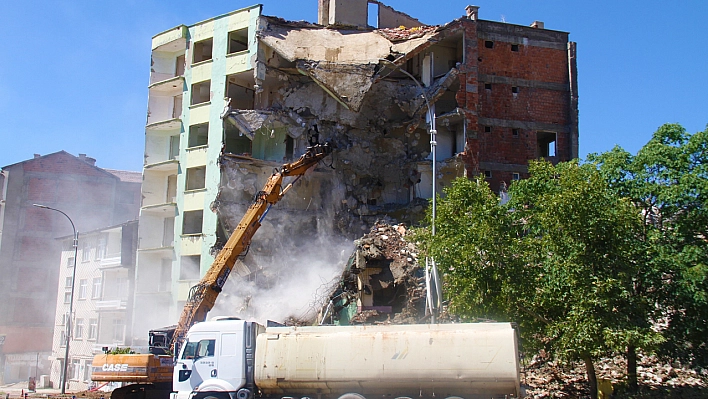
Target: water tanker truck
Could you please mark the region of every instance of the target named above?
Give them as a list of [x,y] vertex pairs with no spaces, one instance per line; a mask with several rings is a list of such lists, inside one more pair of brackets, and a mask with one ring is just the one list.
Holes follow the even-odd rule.
[[189,330],[174,367],[172,399],[244,399],[261,398],[270,399],[293,398],[336,399],[430,398],[508,398],[520,396],[519,365],[516,328],[510,323],[487,323],[290,327],[263,327],[257,323],[234,319],[226,319],[195,324]]

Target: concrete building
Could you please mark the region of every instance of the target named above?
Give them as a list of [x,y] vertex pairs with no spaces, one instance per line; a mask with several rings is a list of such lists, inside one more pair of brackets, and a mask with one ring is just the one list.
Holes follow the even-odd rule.
[[[148,329],[174,324],[181,309],[177,303],[185,301],[190,288],[200,278],[200,269],[211,264],[210,249],[216,242],[217,215],[208,211],[217,193],[220,180],[220,171],[217,163],[223,146],[227,144],[220,117],[226,96],[246,95],[255,91],[249,77],[257,50],[255,36],[257,19],[261,10],[261,6],[252,6],[188,26],[181,25],[153,37],[145,152],[143,198],[140,213],[135,301],[137,308],[148,302],[155,311],[147,318],[135,317],[135,344],[146,344]],[[238,105],[249,109],[253,105],[247,101]]]
[[[68,391],[86,390],[90,386],[91,365],[93,357],[105,347],[113,348],[126,345],[126,337],[130,337],[130,327],[134,282],[134,271],[137,240],[137,220],[81,234],[80,239],[81,245],[77,252],[77,266],[74,289],[73,326],[70,337],[69,357],[70,361],[67,374]],[[53,336],[50,379],[53,387],[60,387],[66,348],[67,329],[74,257],[73,236],[61,238],[62,251],[59,266],[59,283],[57,292],[54,335]]]
[[31,206],[36,203],[59,209],[70,215],[78,231],[86,231],[135,219],[139,208],[140,176],[135,172],[111,171],[95,166],[95,160],[81,153],[78,157],[61,151],[3,167],[0,175],[0,287],[3,297],[3,305],[0,309],[0,333],[3,343],[0,347],[0,380],[9,383],[49,373],[47,358],[51,355],[55,304],[60,271],[57,265],[61,248],[54,238],[72,234],[71,225],[65,217],[57,212]]
[[[555,162],[577,158],[578,138],[575,44],[568,41],[568,33],[545,29],[541,22],[523,26],[480,20],[478,6],[459,11],[465,15],[442,26],[427,26],[417,19],[372,0],[319,0],[318,23],[293,22],[262,15],[260,6],[244,9],[187,27],[181,26],[154,36],[141,218],[136,303],[147,300],[170,309],[146,324],[136,323],[135,333],[147,335],[147,329],[174,323],[198,276],[203,274],[273,169],[301,155],[309,145],[329,141],[337,147],[331,159],[304,178],[268,215],[245,257],[237,263],[231,278],[251,286],[271,287],[311,263],[312,247],[328,249],[335,237],[358,237],[383,216],[410,224],[419,220],[432,193],[433,175],[429,132],[432,116],[437,124],[436,176],[438,192],[455,177],[485,175],[494,191],[527,174],[528,160],[542,158]],[[254,301],[249,299],[229,305],[253,317]],[[144,280],[160,283],[140,287]]]

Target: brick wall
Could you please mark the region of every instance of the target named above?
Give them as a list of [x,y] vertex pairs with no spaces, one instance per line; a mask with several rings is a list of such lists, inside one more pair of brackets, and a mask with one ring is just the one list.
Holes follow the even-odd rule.
[[457,94],[458,105],[466,110],[467,118],[467,138],[465,158],[468,175],[490,173],[492,177],[487,179],[493,191],[499,190],[502,182],[511,183],[515,173],[521,178],[527,177],[527,161],[539,158],[542,153],[538,142],[539,132],[556,133],[555,156],[545,158],[553,162],[565,161],[573,158],[573,142],[571,134],[577,135],[577,119],[573,118],[574,106],[571,102],[571,82],[569,62],[575,62],[575,57],[569,57],[567,33],[493,22],[463,20],[465,40],[465,64],[461,66],[460,82],[462,88]]

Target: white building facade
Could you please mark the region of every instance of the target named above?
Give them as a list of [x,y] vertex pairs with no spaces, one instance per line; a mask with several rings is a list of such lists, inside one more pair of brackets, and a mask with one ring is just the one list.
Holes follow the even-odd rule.
[[[53,387],[60,387],[64,365],[67,338],[69,334],[69,365],[67,371],[67,390],[72,391],[88,389],[91,385],[90,379],[93,356],[107,348],[124,347],[129,336],[134,282],[135,254],[137,243],[137,220],[110,227],[79,235],[79,243],[74,277],[74,251],[71,238],[63,238],[55,323],[51,360],[52,364],[50,379]],[[69,314],[72,291],[72,281],[74,285],[73,302],[73,314]],[[74,328],[68,331],[70,323]]]

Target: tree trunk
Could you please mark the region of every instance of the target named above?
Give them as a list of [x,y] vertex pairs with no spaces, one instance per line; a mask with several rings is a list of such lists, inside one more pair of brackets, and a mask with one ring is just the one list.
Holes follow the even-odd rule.
[[593,362],[592,358],[588,355],[584,355],[583,359],[585,363],[586,369],[587,378],[589,386],[590,393],[590,397],[594,399],[598,398],[597,379]]
[[638,388],[637,373],[637,358],[636,347],[632,345],[628,345],[627,350],[627,368],[628,390],[631,392],[636,392]]

